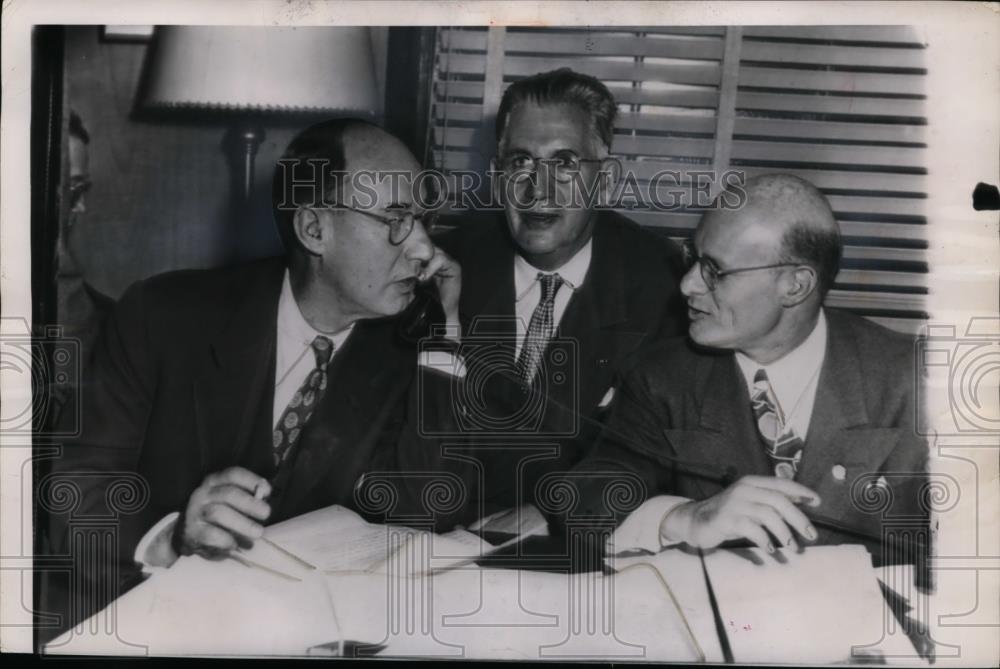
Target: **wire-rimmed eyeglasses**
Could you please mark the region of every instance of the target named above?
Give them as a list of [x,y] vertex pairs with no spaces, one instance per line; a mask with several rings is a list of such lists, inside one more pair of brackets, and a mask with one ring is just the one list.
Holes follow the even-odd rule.
[[540,170],[552,170],[557,179],[580,171],[584,164],[601,163],[604,159],[583,158],[572,152],[560,152],[550,158],[542,158],[533,156],[524,152],[519,151],[498,157],[497,163],[504,175],[510,177],[533,174]]
[[691,240],[685,240],[682,247],[685,272],[689,271],[695,264],[699,265],[701,277],[710,291],[714,291],[721,279],[729,275],[767,269],[800,265],[801,263],[786,262],[757,266],[737,268],[722,270],[709,258],[705,258],[700,255]]
[[407,211],[395,216],[380,216],[364,209],[341,204],[336,205],[329,205],[328,208],[334,210],[349,210],[364,215],[389,227],[389,243],[395,246],[402,244],[408,238],[417,222],[421,223],[425,229],[432,227],[436,212],[426,212],[416,213]]

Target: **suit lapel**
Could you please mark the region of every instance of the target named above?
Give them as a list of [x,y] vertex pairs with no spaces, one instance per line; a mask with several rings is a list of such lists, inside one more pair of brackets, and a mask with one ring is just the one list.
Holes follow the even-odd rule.
[[270,442],[269,436],[253,434],[258,410],[271,410],[269,398],[273,398],[273,386],[277,308],[284,268],[283,262],[275,261],[251,277],[249,285],[233,297],[234,307],[228,325],[211,340],[209,358],[204,373],[194,381],[194,402],[203,471],[209,471],[241,459],[252,439]]
[[329,488],[324,503],[349,503],[357,478],[375,463],[373,451],[381,431],[386,428],[384,414],[394,406],[397,389],[409,387],[408,378],[399,378],[403,367],[393,361],[392,322],[361,322],[357,324],[331,366],[328,390],[318,411],[305,430],[280,510],[282,517],[307,511],[302,504],[321,484]]
[[583,284],[572,295],[557,331],[558,336],[571,337],[576,342],[580,373],[584,377],[579,384],[581,409],[588,411],[600,401],[611,381],[598,382],[610,361],[614,359],[617,347],[621,345],[624,334],[613,327],[627,320],[627,300],[625,275],[621,260],[625,256],[621,238],[614,227],[602,221],[603,211],[595,223],[591,261]]
[[513,244],[509,237],[504,216],[500,214],[492,217],[484,223],[484,234],[476,236],[474,240],[475,247],[467,254],[476,270],[464,272],[462,292],[460,300],[460,316],[465,334],[473,336],[488,336],[503,347],[504,360],[513,360],[516,331],[514,316],[515,292],[513,270],[514,255]]
[[693,382],[702,398],[697,429],[665,430],[665,436],[679,461],[678,470],[690,471],[695,487],[707,496],[726,480],[732,481],[746,474],[768,474],[767,459],[756,432],[751,414],[748,390],[732,354],[708,354],[699,357]]
[[[826,356],[820,373],[814,406],[797,481],[819,493],[824,501],[847,507],[851,496],[844,492],[845,480],[848,485],[859,474],[877,471],[900,438],[900,429],[871,427],[864,400],[864,372],[859,354],[850,332],[831,313],[827,311],[828,337]],[[831,474],[836,465],[844,468],[846,476],[839,480]]]
[[585,332],[587,328],[608,328],[627,319],[626,306],[627,300],[624,269],[620,261],[625,255],[621,238],[614,227],[602,220],[603,211],[595,223],[593,237],[591,262],[583,285],[572,296],[560,325],[568,331]]

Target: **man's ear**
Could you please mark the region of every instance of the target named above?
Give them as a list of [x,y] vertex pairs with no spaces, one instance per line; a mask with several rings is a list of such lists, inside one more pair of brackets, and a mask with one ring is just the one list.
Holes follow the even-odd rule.
[[295,212],[292,223],[294,235],[299,244],[311,255],[321,255],[329,241],[324,233],[324,229],[315,210],[300,206]]
[[815,269],[806,265],[799,265],[791,272],[786,274],[786,290],[782,298],[782,305],[788,307],[795,306],[803,302],[818,289],[818,278]]
[[598,177],[600,185],[600,203],[606,206],[610,206],[611,199],[614,194],[621,179],[623,171],[623,167],[621,162],[617,157],[611,156],[606,156],[601,162]]

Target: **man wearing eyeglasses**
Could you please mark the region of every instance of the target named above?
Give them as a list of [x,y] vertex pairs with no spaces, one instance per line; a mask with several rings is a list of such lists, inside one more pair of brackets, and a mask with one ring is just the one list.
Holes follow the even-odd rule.
[[[81,437],[66,445],[53,473],[78,485],[83,497],[75,514],[105,514],[114,507],[116,478],[124,478],[140,508],[117,514],[117,556],[102,556],[107,563],[80,569],[110,570],[100,588],[112,597],[131,584],[137,562],[148,568],[167,565],[180,553],[222,557],[262,536],[264,525],[333,504],[355,508],[354,491],[364,472],[393,468],[393,456],[418,355],[397,337],[398,315],[411,304],[418,283],[435,282],[447,318],[457,323],[459,268],[428,239],[411,179],[378,179],[379,174],[417,174],[421,166],[400,141],[370,123],[350,119],[324,122],[296,136],[275,169],[272,204],[287,256],[219,270],[179,272],[139,281],[124,294],[106,327],[85,380]],[[56,515],[55,544],[68,552],[85,550],[68,544],[68,517]],[[354,178],[361,173],[374,176],[362,185]]]
[[747,205],[739,210],[713,209],[705,214],[686,250],[689,268],[681,284],[691,319],[688,341],[674,340],[650,350],[625,377],[599,445],[576,473],[619,471],[641,480],[648,498],[630,514],[606,507],[599,484],[584,482],[582,494],[589,513],[611,512],[620,524],[612,537],[615,551],[639,548],[655,551],[672,542],[708,549],[733,540],[747,540],[770,552],[811,544],[864,543],[881,563],[913,559],[901,542],[886,541],[883,530],[892,519],[926,525],[927,509],[921,502],[928,449],[916,430],[913,340],[857,316],[822,306],[838,270],[842,250],[838,225],[826,200],[814,186],[792,175],[762,175],[746,184]]
[[[431,469],[447,469],[478,460],[468,484],[480,506],[464,509],[468,517],[534,500],[547,474],[571,468],[596,436],[615,376],[628,356],[657,337],[680,333],[684,313],[677,289],[681,254],[669,240],[645,230],[607,206],[621,167],[610,155],[617,106],[609,90],[595,78],[565,68],[520,79],[505,90],[496,119],[497,156],[493,164],[494,192],[504,211],[464,218],[440,243],[463,267],[460,307],[463,360],[468,370],[464,388],[453,384],[448,404],[462,419],[448,438],[454,458],[424,465]],[[453,445],[462,440],[473,447],[460,454]]]

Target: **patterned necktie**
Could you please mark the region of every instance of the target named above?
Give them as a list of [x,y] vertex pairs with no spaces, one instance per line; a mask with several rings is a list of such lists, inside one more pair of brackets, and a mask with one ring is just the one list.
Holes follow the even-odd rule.
[[544,274],[539,272],[536,277],[541,286],[541,298],[532,315],[521,351],[516,363],[518,378],[523,388],[527,388],[531,386],[541,361],[544,350],[552,336],[554,328],[553,321],[555,297],[564,280],[557,274]]
[[759,369],[755,375],[751,402],[758,432],[777,477],[792,479],[797,472],[805,442],[790,428],[785,430],[785,418],[764,369]]
[[334,348],[332,341],[325,336],[318,336],[310,343],[316,358],[316,367],[307,377],[303,384],[295,393],[280,417],[273,431],[274,465],[279,469],[288,459],[299,439],[302,429],[312,416],[327,387],[327,367],[332,357]]

